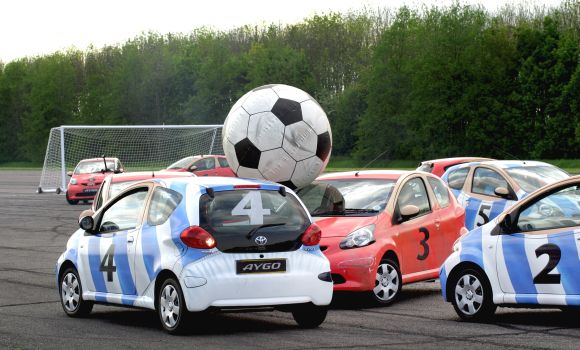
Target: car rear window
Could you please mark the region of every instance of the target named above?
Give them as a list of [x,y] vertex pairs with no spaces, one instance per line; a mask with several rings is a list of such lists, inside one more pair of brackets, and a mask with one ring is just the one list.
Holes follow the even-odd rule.
[[229,166],[228,162],[226,158],[218,158],[219,163],[220,167],[229,167]]
[[470,169],[467,167],[451,171],[448,176],[448,183],[449,187],[454,189],[461,190],[463,187],[467,178]]
[[431,173],[433,169],[434,165],[433,163],[423,163],[419,165],[419,167],[415,170]]
[[310,224],[308,215],[298,200],[290,194],[283,195],[278,191],[250,189],[252,190],[238,190],[214,192],[213,198],[207,194],[202,195],[200,199],[200,226],[218,238],[222,235],[247,235],[253,230],[262,227],[270,227],[269,232],[303,232]]

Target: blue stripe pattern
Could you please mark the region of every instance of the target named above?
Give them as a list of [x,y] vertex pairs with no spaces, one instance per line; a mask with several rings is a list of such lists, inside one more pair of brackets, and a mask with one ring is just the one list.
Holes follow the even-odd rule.
[[536,294],[537,292],[535,285],[533,283],[533,276],[530,268],[525,249],[525,242],[526,240],[522,234],[513,234],[511,235],[502,235],[502,245],[505,262],[508,269],[508,274],[516,295],[516,302],[518,303],[537,304],[538,302]]
[[127,252],[127,232],[120,232],[115,235],[113,239],[113,244],[115,245],[114,258],[116,269],[116,276],[118,279],[121,289],[123,295],[136,295],[136,289],[132,274],[131,273],[130,264]]
[[[95,291],[98,292],[107,293],[106,285],[104,279],[103,273],[99,270],[101,261],[100,252],[100,235],[95,235],[95,236],[88,238],[89,242],[88,252],[89,258],[89,263],[92,279],[95,287]],[[102,296],[97,296],[96,301],[102,302],[106,302],[106,297]]]
[[[575,237],[573,231],[569,231],[558,234],[548,235],[548,242],[557,245],[561,251],[561,259],[556,267],[561,276],[561,283],[564,289],[566,295],[580,295],[580,279],[578,274],[579,272],[580,264]],[[567,304],[571,304],[572,300],[567,296]]]
[[157,232],[156,227],[152,226],[145,225],[142,230],[140,237],[142,250],[142,256],[144,263],[149,278],[149,282],[153,280],[160,270],[160,259],[161,255],[159,247],[159,243],[157,237]]
[[478,199],[473,197],[468,197],[469,202],[466,208],[465,209],[465,227],[469,230],[473,230],[475,227],[477,216],[477,214],[481,204],[481,200]]

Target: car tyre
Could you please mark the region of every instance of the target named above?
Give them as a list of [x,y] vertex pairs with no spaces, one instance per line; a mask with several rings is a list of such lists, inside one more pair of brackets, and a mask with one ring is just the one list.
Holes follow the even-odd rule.
[[456,312],[461,319],[472,321],[485,321],[494,314],[497,307],[493,302],[492,290],[489,282],[484,273],[476,269],[470,268],[465,268],[457,273],[451,281],[452,303]]
[[77,200],[69,199],[69,195],[67,190],[66,195],[66,199],[68,203],[68,204],[73,205],[74,205],[78,204],[79,200]]
[[327,315],[328,307],[313,305],[315,304],[305,304],[297,307],[292,310],[292,315],[294,319],[300,328],[309,329],[315,328],[321,325],[324,321]]
[[381,261],[376,270],[375,279],[375,286],[371,292],[371,297],[374,302],[383,305],[389,305],[395,302],[399,297],[402,287],[402,276],[398,264],[394,261],[388,258],[381,260]]
[[93,306],[93,302],[84,300],[82,296],[82,286],[76,269],[72,267],[68,267],[61,275],[59,282],[59,293],[62,307],[66,314],[71,317],[80,317],[87,316],[92,310]]
[[186,328],[188,316],[188,312],[186,306],[183,292],[179,283],[176,279],[170,277],[165,280],[158,291],[157,304],[157,310],[161,324],[165,331],[171,334],[182,334]]

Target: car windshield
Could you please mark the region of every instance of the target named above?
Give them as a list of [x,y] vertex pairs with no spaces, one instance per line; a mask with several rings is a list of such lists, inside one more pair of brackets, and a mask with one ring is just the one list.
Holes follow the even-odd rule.
[[188,157],[181,159],[167,167],[167,169],[180,169],[188,167],[189,165],[195,157],[193,156],[189,156],[191,157]]
[[567,173],[556,167],[547,165],[545,166],[532,166],[508,168],[505,170],[520,187],[525,191],[529,193],[534,191],[544,186],[569,177]]
[[[103,160],[96,161],[85,161],[78,164],[75,170],[74,174],[84,174],[97,173],[105,171],[105,164]],[[115,171],[115,161],[107,160],[106,163],[107,167],[107,171]]]
[[343,179],[341,180],[332,180],[316,181],[312,184],[303,188],[298,191],[298,195],[302,199],[312,216],[369,216],[376,215],[385,208],[395,184],[395,180],[381,179]]

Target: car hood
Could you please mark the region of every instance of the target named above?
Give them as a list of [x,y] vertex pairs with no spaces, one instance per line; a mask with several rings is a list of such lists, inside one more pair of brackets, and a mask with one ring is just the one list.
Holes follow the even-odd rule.
[[323,238],[334,237],[343,237],[360,228],[375,223],[377,219],[377,216],[370,216],[358,217],[350,216],[348,217],[342,216],[340,217],[313,217],[314,220],[321,229]]

